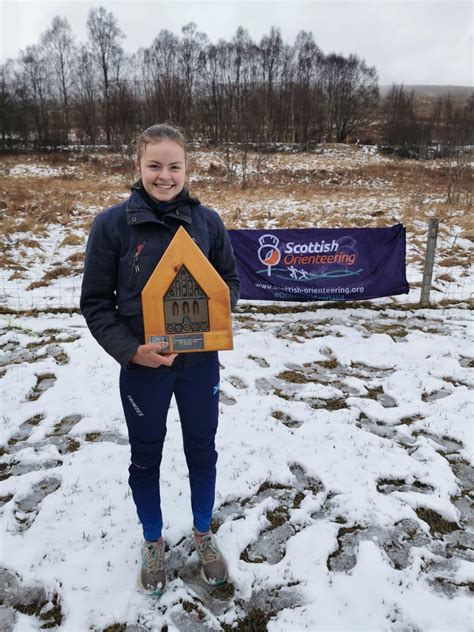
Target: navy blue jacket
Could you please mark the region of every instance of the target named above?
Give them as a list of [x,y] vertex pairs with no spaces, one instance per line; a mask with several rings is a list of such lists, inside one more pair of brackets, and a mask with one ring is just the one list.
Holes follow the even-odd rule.
[[[94,219],[87,244],[80,304],[81,311],[93,336],[104,349],[125,368],[138,367],[128,363],[144,340],[144,331],[141,298],[141,292],[180,226],[184,227],[229,287],[232,310],[238,299],[240,285],[233,252],[228,234],[220,217],[216,212],[200,204],[198,200],[189,197],[185,190],[180,203],[172,205],[166,214],[159,213],[140,191],[133,189],[129,199],[105,210]],[[180,355],[180,364],[193,364],[216,352],[195,352]]]

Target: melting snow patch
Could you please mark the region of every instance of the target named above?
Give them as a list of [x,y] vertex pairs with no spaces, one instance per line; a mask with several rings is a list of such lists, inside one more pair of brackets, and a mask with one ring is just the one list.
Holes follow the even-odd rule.
[[75,168],[71,166],[58,168],[48,167],[43,167],[32,164],[18,164],[8,170],[8,175],[12,177],[22,177],[26,176],[33,177],[55,177],[72,174],[74,172]]

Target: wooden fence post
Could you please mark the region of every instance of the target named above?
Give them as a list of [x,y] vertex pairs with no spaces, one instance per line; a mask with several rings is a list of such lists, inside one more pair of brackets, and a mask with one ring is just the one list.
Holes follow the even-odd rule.
[[429,306],[430,303],[429,298],[430,294],[436,246],[439,222],[438,220],[431,218],[429,222],[427,243],[425,256],[423,276],[420,300],[420,305],[423,307]]

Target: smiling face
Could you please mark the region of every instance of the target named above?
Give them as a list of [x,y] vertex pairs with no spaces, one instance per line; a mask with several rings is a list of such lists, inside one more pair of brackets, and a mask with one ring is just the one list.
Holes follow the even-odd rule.
[[157,142],[147,143],[140,158],[136,159],[136,168],[140,175],[144,189],[153,199],[163,202],[168,202],[173,198],[183,189],[185,180],[185,152],[182,146],[175,141],[164,139]]

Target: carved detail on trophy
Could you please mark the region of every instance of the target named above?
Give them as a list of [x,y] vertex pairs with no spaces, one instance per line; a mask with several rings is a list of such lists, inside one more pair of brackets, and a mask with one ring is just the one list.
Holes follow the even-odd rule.
[[171,334],[194,332],[204,332],[210,330],[209,323],[208,296],[207,296],[187,268],[183,265],[179,270],[164,297],[164,314],[166,333]]

